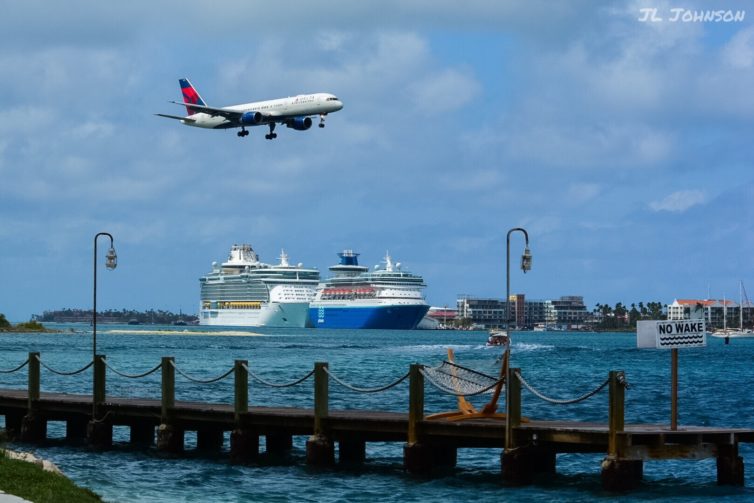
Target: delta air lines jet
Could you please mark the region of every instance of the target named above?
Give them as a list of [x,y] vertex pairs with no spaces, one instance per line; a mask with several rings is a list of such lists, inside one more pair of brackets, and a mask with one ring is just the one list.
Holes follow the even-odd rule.
[[264,136],[270,141],[278,136],[274,131],[277,124],[283,124],[290,128],[300,131],[308,130],[313,124],[311,116],[320,115],[319,128],[325,127],[325,115],[343,109],[343,103],[334,95],[325,93],[311,94],[216,108],[207,106],[188,79],[179,79],[184,102],[170,101],[176,104],[185,106],[188,114],[186,117],[164,114],[154,114],[159,116],[178,120],[185,125],[204,128],[217,129],[242,128],[236,135],[243,137],[249,134],[245,127],[267,125],[270,132]]

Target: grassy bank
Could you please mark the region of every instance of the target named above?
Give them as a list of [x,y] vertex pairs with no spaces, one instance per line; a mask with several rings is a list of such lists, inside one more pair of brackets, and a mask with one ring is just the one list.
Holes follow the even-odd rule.
[[79,488],[64,476],[46,471],[36,464],[8,458],[0,452],[0,490],[20,497],[36,503],[64,503],[68,502],[85,503],[102,502],[101,498],[93,492],[87,489]]

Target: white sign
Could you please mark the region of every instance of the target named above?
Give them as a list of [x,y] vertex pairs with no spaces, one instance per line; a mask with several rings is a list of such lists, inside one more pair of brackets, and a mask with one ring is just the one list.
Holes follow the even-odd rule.
[[637,323],[637,347],[642,348],[672,349],[679,348],[706,347],[706,329],[704,320],[696,320],[639,321]]

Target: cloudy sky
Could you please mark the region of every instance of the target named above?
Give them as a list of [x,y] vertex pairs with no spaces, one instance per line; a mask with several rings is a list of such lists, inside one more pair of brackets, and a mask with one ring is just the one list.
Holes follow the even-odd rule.
[[[48,309],[91,306],[93,236],[102,230],[113,233],[120,264],[112,273],[102,267],[107,241],[101,238],[98,307],[198,311],[199,278],[236,243],[251,243],[265,261],[276,262],[282,248],[297,262],[326,271],[345,247],[361,252],[362,264],[376,265],[386,253],[426,279],[429,303],[454,306],[457,294],[504,297],[506,232],[515,226],[528,229],[534,269],[525,276],[515,269],[524,244],[520,232],[512,236],[511,290],[537,299],[582,294],[587,304],[738,296],[739,279],[754,293],[754,91],[754,2],[648,1],[598,2],[402,0],[374,2],[330,1],[201,1],[60,2],[0,0],[0,178],[0,311],[16,322]],[[168,101],[180,99],[177,78],[188,76],[209,104],[220,106],[311,92],[333,92],[346,104],[343,110],[328,117],[326,128],[299,132],[283,128],[275,141],[264,140],[265,127],[240,140],[233,132],[190,128],[152,114],[184,112]],[[675,9],[744,11],[743,22],[684,22]]]

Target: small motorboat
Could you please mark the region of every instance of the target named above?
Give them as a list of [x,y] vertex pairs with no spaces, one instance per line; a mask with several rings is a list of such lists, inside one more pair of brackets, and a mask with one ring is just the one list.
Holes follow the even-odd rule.
[[491,331],[488,337],[486,345],[489,346],[503,346],[508,345],[510,340],[507,332],[503,331]]

